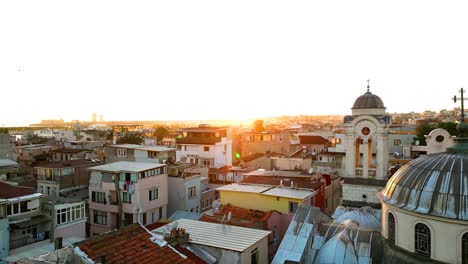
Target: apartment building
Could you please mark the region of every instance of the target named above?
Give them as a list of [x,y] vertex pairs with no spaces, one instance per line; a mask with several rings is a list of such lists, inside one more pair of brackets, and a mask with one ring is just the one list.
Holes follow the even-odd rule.
[[99,234],[124,226],[137,222],[145,225],[153,223],[161,219],[167,219],[168,191],[168,186],[167,165],[163,164],[122,161],[89,168],[90,172],[89,193],[90,200],[89,205],[90,217],[89,215],[90,231],[91,235]]

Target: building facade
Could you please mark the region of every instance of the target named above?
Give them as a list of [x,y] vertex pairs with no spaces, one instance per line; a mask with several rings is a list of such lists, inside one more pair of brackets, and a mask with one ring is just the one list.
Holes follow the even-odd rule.
[[163,164],[131,162],[122,161],[89,168],[90,172],[89,192],[90,226],[90,231],[91,235],[100,234],[107,231],[134,223],[149,224],[167,218],[168,188],[167,165]]

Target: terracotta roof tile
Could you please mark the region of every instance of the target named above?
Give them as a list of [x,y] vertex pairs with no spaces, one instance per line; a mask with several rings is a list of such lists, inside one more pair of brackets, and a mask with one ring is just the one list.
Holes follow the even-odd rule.
[[159,263],[163,264],[186,263],[201,263],[195,261],[190,258],[183,258],[176,252],[167,246],[161,247],[150,240],[151,234],[138,224],[134,224],[115,231],[109,232],[74,244],[89,256],[88,257],[97,262],[101,256],[105,256],[106,260],[110,263]]
[[32,188],[16,186],[8,184],[9,183],[0,182],[0,198],[3,199],[8,199],[15,198],[32,194],[36,193],[36,191]]

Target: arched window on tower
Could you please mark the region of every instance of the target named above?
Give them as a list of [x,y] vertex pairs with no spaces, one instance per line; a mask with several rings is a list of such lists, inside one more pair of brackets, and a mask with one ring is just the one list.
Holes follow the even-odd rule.
[[468,264],[468,233],[465,233],[462,237],[462,264]]
[[394,243],[395,243],[395,219],[393,214],[392,213],[388,213],[388,239]]
[[431,256],[431,233],[429,228],[425,224],[419,223],[415,225],[415,252],[421,255],[429,257]]

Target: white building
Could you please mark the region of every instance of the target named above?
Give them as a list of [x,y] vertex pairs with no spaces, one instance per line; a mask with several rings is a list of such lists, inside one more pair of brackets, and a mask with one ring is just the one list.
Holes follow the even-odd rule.
[[176,155],[176,160],[178,161],[212,167],[231,166],[232,164],[232,142],[231,129],[226,127],[212,127],[208,125],[199,125],[199,127],[181,129],[179,136],[176,139],[177,150]]

